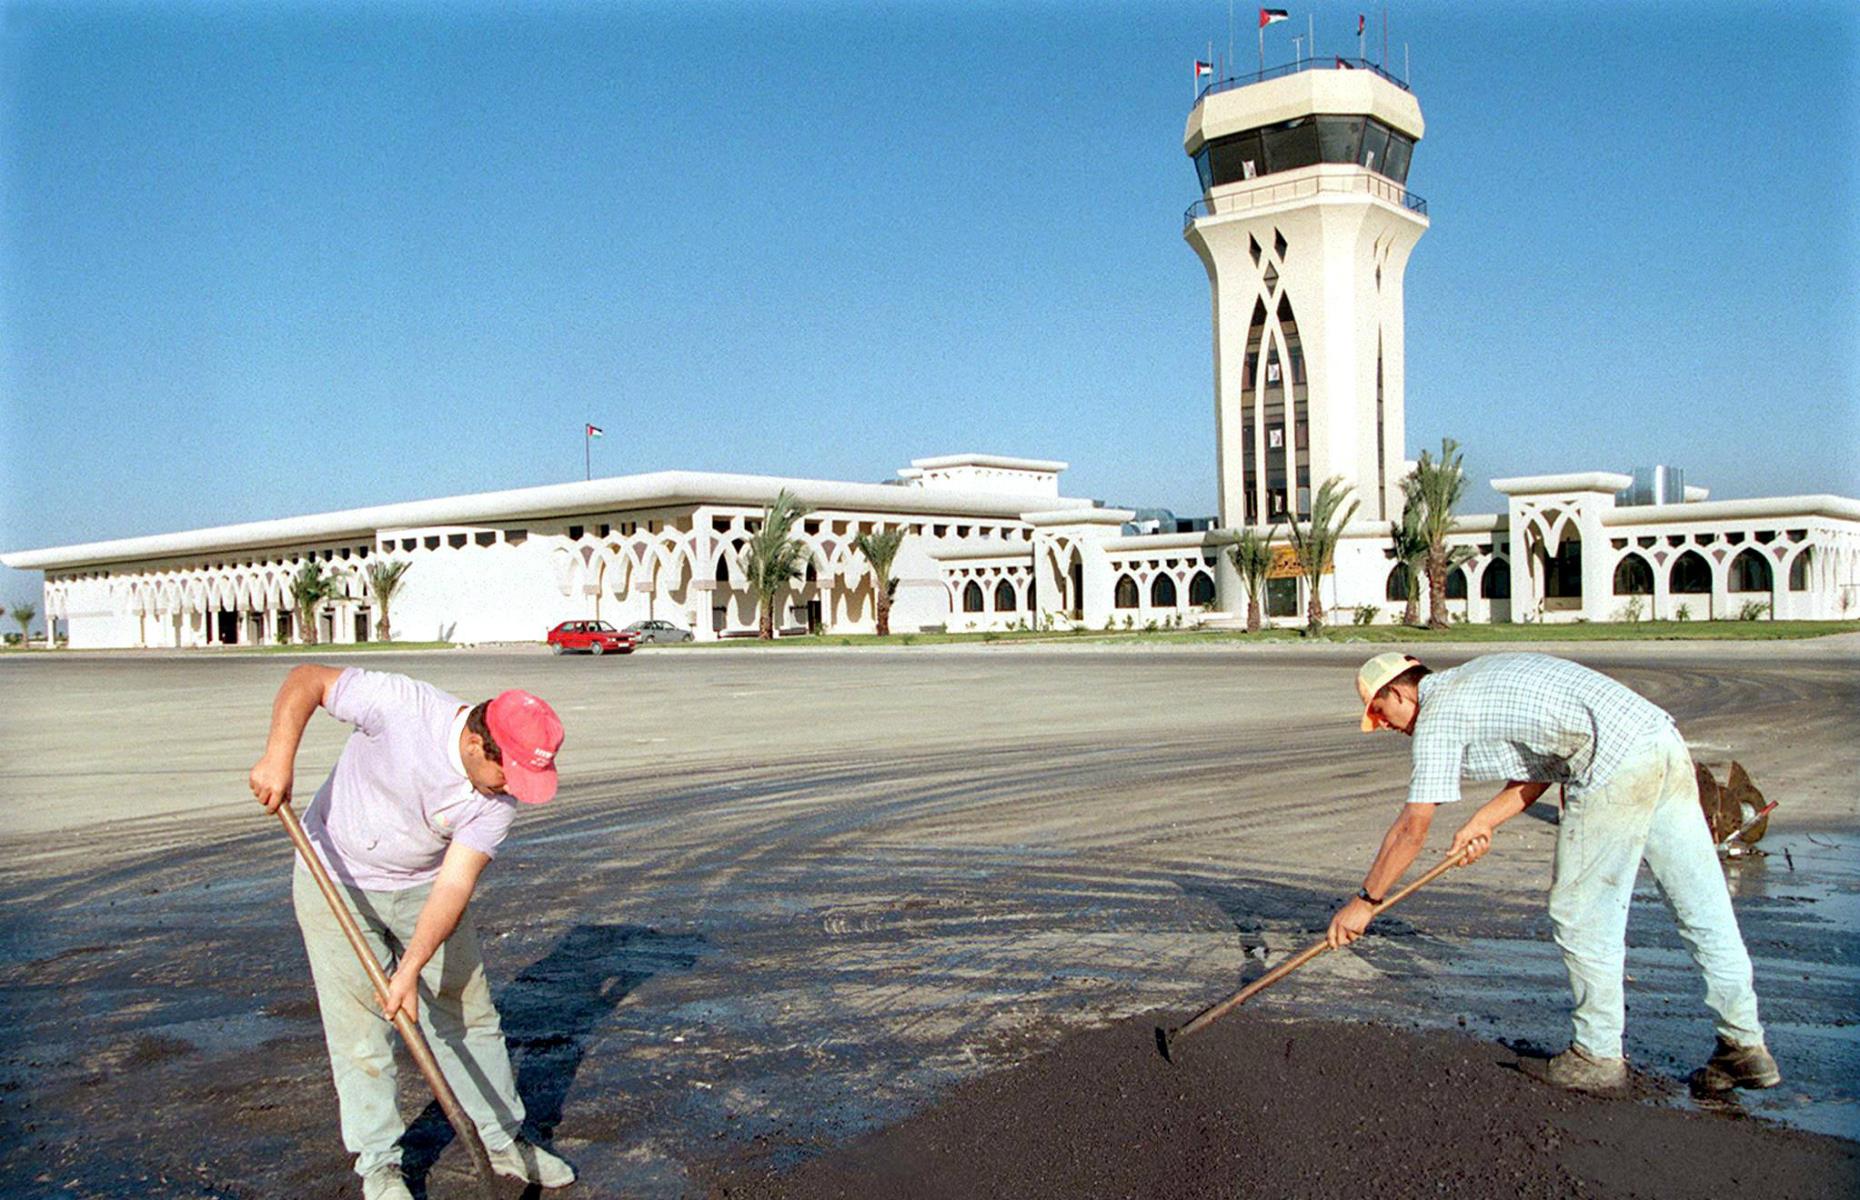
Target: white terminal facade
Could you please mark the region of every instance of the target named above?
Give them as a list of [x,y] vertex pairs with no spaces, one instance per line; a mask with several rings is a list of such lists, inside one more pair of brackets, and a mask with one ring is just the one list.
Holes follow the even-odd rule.
[[[340,579],[341,594],[316,613],[318,641],[340,644],[377,637],[377,612],[363,573],[371,560],[410,564],[390,609],[396,641],[533,641],[562,619],[667,619],[706,639],[753,634],[758,610],[743,574],[743,547],[765,507],[785,488],[809,510],[796,533],[808,546],[807,569],[781,600],[778,629],[868,633],[875,627],[875,581],[851,540],[881,527],[908,531],[894,573],[893,631],[1227,624],[1244,618],[1245,599],[1225,550],[1235,528],[1280,525],[1307,514],[1313,488],[1340,475],[1362,502],[1319,597],[1340,624],[1371,605],[1382,623],[1400,617],[1405,579],[1387,549],[1405,472],[1403,281],[1407,259],[1428,226],[1425,205],[1404,186],[1425,123],[1406,86],[1371,66],[1308,62],[1268,78],[1210,85],[1190,112],[1185,142],[1203,192],[1186,214],[1184,236],[1205,267],[1211,288],[1219,520],[1208,531],[1130,534],[1135,512],[1060,495],[1061,462],[973,454],[917,459],[889,484],[668,471],[5,554],[6,566],[45,571],[43,614],[63,623],[72,647],[182,647],[303,641],[289,583],[304,560],[319,559]],[[1630,475],[1599,472],[1493,479],[1508,511],[1460,518],[1452,540],[1472,553],[1449,577],[1446,602],[1456,617],[1474,622],[1657,619],[1860,617],[1860,500],[1822,495],[1711,502],[1701,487],[1646,490]],[[1304,582],[1284,571],[1267,585],[1268,618],[1296,624],[1305,612]]]

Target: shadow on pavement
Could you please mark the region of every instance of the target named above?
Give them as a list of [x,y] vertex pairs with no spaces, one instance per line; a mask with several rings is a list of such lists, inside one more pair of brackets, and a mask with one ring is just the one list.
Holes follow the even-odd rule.
[[[498,1003],[520,1095],[526,1109],[525,1136],[546,1145],[562,1117],[563,1107],[591,1042],[627,994],[654,975],[692,970],[705,945],[702,936],[663,934],[651,928],[626,924],[585,924],[572,927],[545,956],[519,972]],[[436,1102],[430,1102],[402,1136],[403,1170],[416,1197],[424,1197],[426,1178],[455,1135]]]

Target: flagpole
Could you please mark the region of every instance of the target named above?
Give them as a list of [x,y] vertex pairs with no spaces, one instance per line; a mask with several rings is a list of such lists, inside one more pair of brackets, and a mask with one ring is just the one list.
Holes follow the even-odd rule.
[[1263,22],[1258,26],[1259,56],[1259,67],[1260,79],[1264,79],[1265,64],[1263,40],[1265,26]]
[[587,423],[584,421],[584,481],[591,481],[591,436],[588,431]]
[[1229,33],[1228,64],[1232,63],[1234,56],[1234,41],[1235,17],[1234,0],[1229,0]]

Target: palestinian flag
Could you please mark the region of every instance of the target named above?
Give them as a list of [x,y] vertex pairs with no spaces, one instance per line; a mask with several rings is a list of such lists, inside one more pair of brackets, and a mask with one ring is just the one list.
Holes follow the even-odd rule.
[[1213,72],[1213,68],[1211,64],[1200,60],[1195,60],[1193,70],[1193,76],[1197,80],[1205,76],[1212,76]]
[[604,432],[601,428],[588,423],[585,428],[585,436],[589,438],[599,438],[604,436]]
[[1271,24],[1288,19],[1289,15],[1288,10],[1260,8],[1259,13],[1259,27],[1263,28]]

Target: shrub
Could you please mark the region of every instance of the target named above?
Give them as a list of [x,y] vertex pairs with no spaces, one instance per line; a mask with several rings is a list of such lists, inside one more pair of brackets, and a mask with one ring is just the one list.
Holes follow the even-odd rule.
[[1737,614],[1740,621],[1755,621],[1761,619],[1768,613],[1770,606],[1767,602],[1752,600],[1744,603]]
[[1629,623],[1637,623],[1642,619],[1644,608],[1644,600],[1642,596],[1633,595],[1622,606],[1620,610],[1620,619]]
[[1674,619],[1680,622],[1688,622],[1691,618],[1691,612],[1688,604],[1681,603],[1678,607],[1674,614]]
[[1355,607],[1353,611],[1353,623],[1358,626],[1368,626],[1373,624],[1379,614],[1379,607],[1373,604],[1362,604]]

